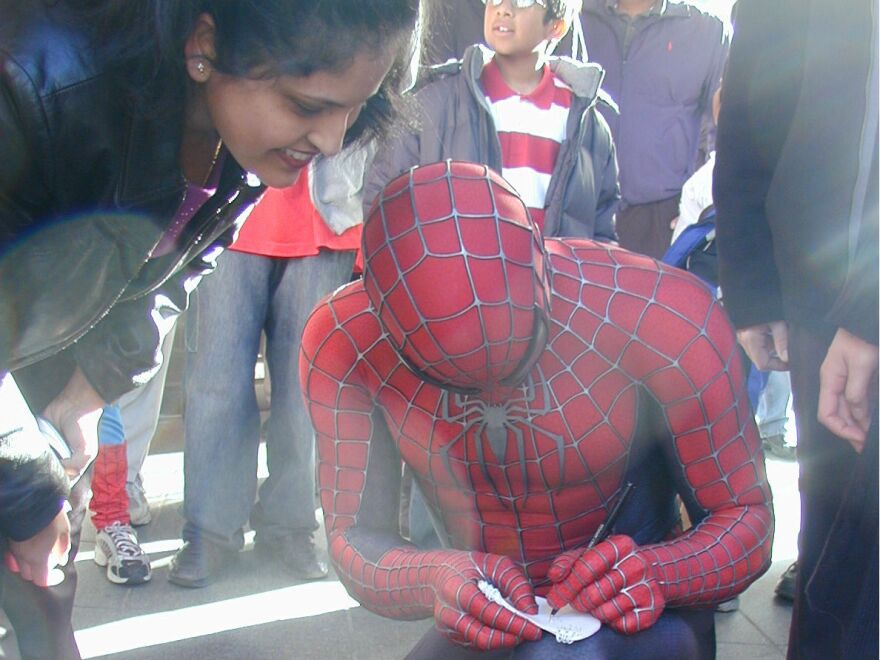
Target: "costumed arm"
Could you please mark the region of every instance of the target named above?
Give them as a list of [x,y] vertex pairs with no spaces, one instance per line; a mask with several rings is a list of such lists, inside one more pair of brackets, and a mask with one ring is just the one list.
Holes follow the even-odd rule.
[[397,619],[414,619],[434,616],[437,627],[456,643],[483,649],[510,647],[525,639],[539,639],[540,629],[487,600],[477,587],[478,579],[491,580],[518,608],[536,613],[534,594],[523,571],[504,556],[452,550],[420,551],[399,536],[398,513],[401,461],[381,413],[364,381],[380,382],[392,370],[405,368],[382,337],[375,319],[365,308],[366,299],[356,282],[316,308],[306,325],[301,344],[300,378],[308,412],[316,433],[319,465],[318,479],[331,559],[348,592],[372,612]]
[[746,394],[742,365],[731,326],[720,305],[697,279],[685,273],[670,272],[660,275],[653,293],[646,292],[654,302],[647,304],[632,332],[635,339],[620,360],[634,381],[642,383],[665,412],[668,443],[667,451],[678,477],[680,492],[700,523],[680,537],[652,545],[638,546],[628,536],[613,536],[593,548],[569,551],[558,557],[548,573],[554,585],[547,598],[556,608],[570,602],[578,609],[588,612],[623,633],[635,633],[654,624],[666,606],[710,605],[731,598],[757,579],[769,565],[772,542],[773,518],[760,443]]
[[649,378],[649,389],[664,409],[669,432],[667,454],[678,479],[680,494],[697,524],[683,535],[672,540],[643,548],[660,573],[666,604],[677,606],[714,604],[733,597],[762,575],[769,565],[773,533],[773,514],[760,440],[746,393],[743,365],[730,324],[721,306],[706,294],[707,310],[705,324],[687,338],[681,326],[677,330],[687,344],[676,360],[681,368],[661,370]]

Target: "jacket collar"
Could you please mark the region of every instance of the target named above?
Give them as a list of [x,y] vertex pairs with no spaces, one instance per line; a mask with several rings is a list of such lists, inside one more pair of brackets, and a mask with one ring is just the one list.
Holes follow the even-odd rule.
[[[644,15],[663,15],[666,11],[668,5],[667,0],[656,0]],[[608,9],[613,12],[618,13],[619,0],[605,0],[605,4]]]
[[480,81],[484,92],[491,102],[496,102],[514,96],[520,97],[541,109],[547,110],[552,106],[555,96],[555,83],[549,67],[542,67],[541,76],[537,85],[529,94],[519,94],[509,87],[501,72],[496,60],[492,58],[483,69]]
[[[551,70],[563,82],[571,88],[574,95],[584,99],[591,103],[596,99],[605,72],[598,64],[577,61],[566,57],[551,56],[548,60]],[[469,47],[465,50],[462,61],[462,70],[473,85],[479,80],[484,68],[494,55],[493,51],[484,45],[479,44]]]
[[[662,18],[677,17],[687,17],[693,15],[695,8],[689,2],[682,0],[659,0],[646,15]],[[617,0],[585,0],[584,5],[584,12],[589,12],[607,15],[617,15]]]

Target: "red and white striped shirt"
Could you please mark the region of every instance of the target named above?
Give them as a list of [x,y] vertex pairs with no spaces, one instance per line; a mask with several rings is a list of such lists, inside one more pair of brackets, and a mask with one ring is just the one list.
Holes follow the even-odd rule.
[[480,80],[501,145],[502,157],[502,175],[522,197],[537,225],[543,229],[546,193],[561,145],[566,136],[566,126],[572,99],[572,90],[553,74],[546,64],[539,84],[530,94],[522,95],[511,89],[504,80],[494,58],[483,69]]

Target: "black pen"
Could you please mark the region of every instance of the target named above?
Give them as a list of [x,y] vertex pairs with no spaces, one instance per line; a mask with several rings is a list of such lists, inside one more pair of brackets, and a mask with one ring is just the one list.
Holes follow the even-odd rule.
[[[593,547],[605,539],[609,534],[619,515],[623,505],[626,499],[634,487],[632,482],[627,482],[608,516],[597,528],[594,534],[587,545],[588,549]],[[550,617],[554,615],[558,612],[559,608],[553,608],[550,613]]]

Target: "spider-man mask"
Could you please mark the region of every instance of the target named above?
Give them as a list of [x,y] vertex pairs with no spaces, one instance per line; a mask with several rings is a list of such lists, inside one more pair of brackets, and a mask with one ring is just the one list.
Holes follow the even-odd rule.
[[373,307],[394,346],[413,371],[427,381],[453,391],[490,393],[522,382],[546,344],[549,308],[548,277],[540,232],[531,221],[523,201],[499,175],[483,165],[448,161],[414,168],[389,183],[371,209],[363,230],[364,285]]

